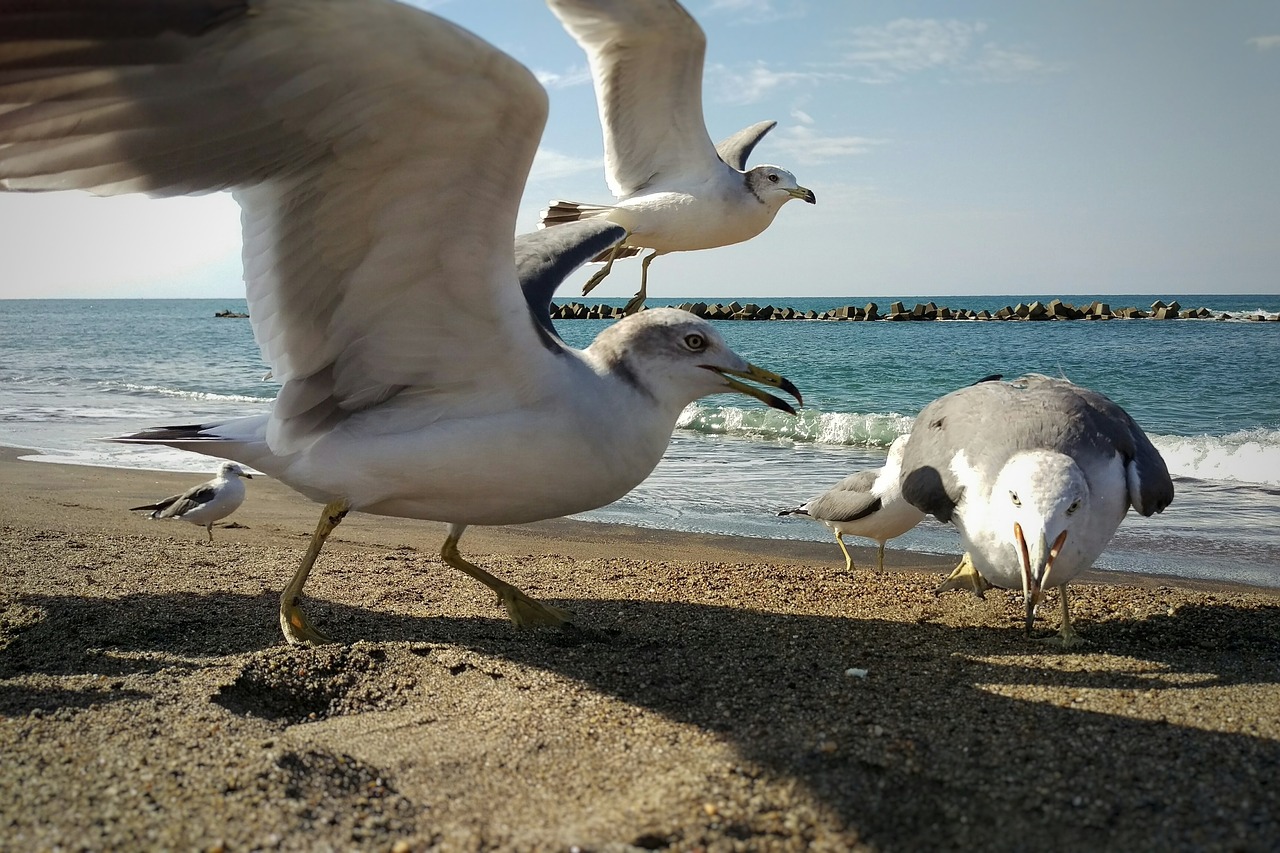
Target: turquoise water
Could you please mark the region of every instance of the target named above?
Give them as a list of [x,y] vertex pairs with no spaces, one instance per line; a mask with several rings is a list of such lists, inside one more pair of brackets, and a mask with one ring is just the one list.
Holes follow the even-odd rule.
[[[1039,323],[947,323],[719,322],[731,345],[755,363],[784,374],[803,390],[806,406],[795,419],[736,396],[711,397],[687,409],[666,458],[647,482],[617,503],[581,517],[670,529],[827,541],[826,529],[802,519],[775,517],[774,512],[818,493],[854,469],[882,465],[885,448],[931,399],[991,373],[1013,376],[1032,371],[1064,376],[1104,392],[1125,407],[1151,436],[1177,478],[1178,497],[1168,511],[1152,520],[1130,515],[1098,565],[1124,571],[1226,579],[1280,588],[1280,322],[1206,320]],[[209,472],[212,460],[178,451],[108,444],[97,440],[155,425],[215,420],[265,411],[275,393],[245,320],[213,319],[215,310],[246,310],[244,300],[0,300],[0,443],[41,449],[52,461]],[[846,304],[934,301],[941,305],[989,310],[1046,296],[785,298],[752,301],[820,311]],[[1181,305],[1240,315],[1280,310],[1280,296],[1178,296]],[[930,520],[897,541],[903,547],[940,553],[956,553],[959,544],[952,529]],[[568,343],[583,347],[607,321],[564,321],[557,324]],[[1110,305],[1148,307],[1153,296],[1107,296]],[[1066,300],[1085,305],[1093,296],[1074,296]]]

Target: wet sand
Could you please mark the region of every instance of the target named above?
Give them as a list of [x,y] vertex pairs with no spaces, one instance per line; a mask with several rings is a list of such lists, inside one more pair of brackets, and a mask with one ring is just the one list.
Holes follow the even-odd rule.
[[[836,545],[688,535],[566,521],[467,531],[462,551],[477,564],[578,615],[574,629],[515,631],[486,589],[438,561],[444,525],[353,515],[336,530],[307,587],[306,611],[341,643],[314,649],[285,647],[277,623],[278,597],[317,522],[319,508],[275,481],[254,478],[245,504],[207,544],[200,526],[154,522],[124,509],[192,486],[201,476],[37,464],[0,452],[0,850],[849,850],[1270,850],[1280,846],[1280,592],[1096,574],[1074,589],[1072,613],[1089,646],[1065,653],[1024,638],[1017,595],[993,590],[985,600],[931,591],[954,559],[889,550],[887,571],[846,571]],[[1056,627],[1057,601],[1049,600],[1040,633]],[[859,564],[874,564],[874,548],[853,549]]]

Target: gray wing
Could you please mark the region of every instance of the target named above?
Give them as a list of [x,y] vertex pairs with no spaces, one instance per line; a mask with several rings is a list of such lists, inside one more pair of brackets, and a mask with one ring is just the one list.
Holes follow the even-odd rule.
[[1011,382],[990,381],[960,389],[930,403],[919,415],[903,456],[902,493],[911,504],[947,523],[966,490],[951,466],[958,453],[964,452],[966,465],[991,481],[1010,456],[1021,451],[1040,448],[1053,449],[1075,456],[1091,452],[1120,454],[1126,463],[1131,503],[1145,516],[1162,510],[1173,498],[1173,484],[1158,452],[1124,410],[1103,395],[1064,380],[1029,374]]
[[880,473],[879,469],[858,472],[844,479],[834,487],[805,505],[808,514],[818,520],[838,522],[848,522],[863,518],[879,510],[882,505],[882,500],[871,491]]
[[156,511],[165,509],[175,502],[182,498],[183,494],[171,496],[151,504],[131,507],[129,511]]
[[1003,392],[1008,389],[1003,383],[989,382],[966,387],[939,398],[926,406],[917,417],[904,451],[900,482],[903,496],[910,504],[944,522],[950,522],[958,503],[963,499],[965,488],[952,470],[952,461],[963,448],[971,464],[974,460],[970,454],[976,450],[982,457],[981,442],[975,442],[974,437],[990,433],[1005,394],[991,391]]
[[1073,393],[1084,405],[1089,430],[1107,441],[1124,459],[1130,504],[1144,517],[1162,512],[1174,499],[1174,485],[1165,461],[1141,428],[1124,409],[1100,392],[1074,385],[1064,380],[1034,377],[1060,393]]
[[213,482],[206,482],[191,488],[179,495],[175,495],[150,505],[134,507],[130,511],[155,510],[153,517],[158,518],[180,517],[189,511],[212,501],[217,495]]
[[[166,196],[232,189],[242,209],[245,277],[255,338],[281,387],[268,429],[268,442],[279,453],[307,445],[315,428],[411,388],[446,417],[495,394],[516,397],[558,375],[559,363],[546,351],[517,286],[512,246],[519,201],[546,117],[547,97],[528,70],[484,41],[433,15],[390,0],[43,0],[0,3],[0,188],[15,190],[83,189],[102,195],[138,192]],[[57,235],[72,246],[74,234]]]
[[592,74],[604,136],[607,181],[613,194],[621,199],[651,185],[668,183],[683,176],[702,176],[720,161],[706,129],[702,106],[702,79],[706,40],[697,22],[675,0],[547,0],[551,10],[586,53]]
[[517,276],[526,301],[545,344],[559,349],[563,344],[552,323],[549,308],[556,289],[575,270],[601,253],[617,245],[627,235],[624,228],[603,219],[591,219],[568,223],[549,229],[542,229],[516,237],[514,246]]
[[776,126],[777,122],[772,120],[760,122],[746,128],[723,140],[716,145],[716,150],[721,160],[731,167],[739,171],[745,171],[747,161],[754,148],[764,136]]

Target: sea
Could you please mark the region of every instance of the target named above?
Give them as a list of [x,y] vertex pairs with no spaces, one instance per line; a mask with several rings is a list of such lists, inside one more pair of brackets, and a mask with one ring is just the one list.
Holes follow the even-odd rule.
[[[1176,500],[1163,514],[1148,519],[1131,512],[1096,565],[1112,571],[1280,587],[1280,323],[1246,319],[1259,314],[1276,319],[1280,296],[1272,295],[1177,295],[1183,308],[1204,307],[1231,320],[1016,322],[939,322],[725,321],[716,323],[732,347],[752,362],[787,376],[803,391],[805,404],[796,418],[764,407],[738,394],[706,398],[684,411],[665,458],[646,482],[612,505],[578,516],[584,520],[758,538],[831,541],[833,563],[843,560],[827,529],[804,518],[777,516],[857,470],[881,466],[892,439],[911,430],[914,416],[932,399],[994,373],[1010,378],[1030,372],[1061,376],[1104,393],[1125,408],[1151,437],[1176,479]],[[248,312],[243,299],[146,300],[0,300],[0,444],[32,449],[41,462],[207,473],[217,461],[182,451],[110,443],[102,440],[152,426],[209,421],[266,412],[276,393],[246,320],[214,318],[217,311]],[[839,306],[920,302],[994,312],[1005,305],[1055,298],[1053,294],[1012,296],[874,296],[738,300],[820,312]],[[931,553],[959,555],[959,540],[953,528],[929,519],[889,545]],[[580,320],[556,324],[567,343],[584,347],[611,321]],[[1074,294],[1063,301],[1149,308],[1155,296]],[[649,299],[654,307],[693,299]],[[576,300],[622,306],[625,300]]]

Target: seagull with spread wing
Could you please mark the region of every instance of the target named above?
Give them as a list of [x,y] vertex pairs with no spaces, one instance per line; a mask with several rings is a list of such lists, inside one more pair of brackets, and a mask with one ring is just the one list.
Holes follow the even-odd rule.
[[231,190],[242,209],[245,279],[255,339],[281,388],[269,415],[159,428],[121,439],[175,447],[248,463],[325,506],[305,557],[281,596],[280,625],[289,643],[326,641],[299,606],[303,586],[328,535],[350,510],[448,523],[441,559],[492,588],[516,625],[560,624],[571,614],[533,599],[460,556],[458,542],[467,526],[521,523],[580,512],[615,501],[643,480],[660,461],[682,408],[708,393],[740,392],[789,412],[789,404],[744,379],[800,396],[791,383],[738,357],[710,324],[675,308],[649,311],[613,324],[582,351],[565,345],[550,322],[548,305],[556,286],[577,266],[621,241],[625,229],[607,222],[586,222],[513,240],[518,204],[545,121],[547,97],[528,70],[484,41],[441,18],[389,0],[131,0],[0,2],[0,188],[25,191],[81,189],[104,195],[138,192],[167,196]]
[[746,170],[746,161],[759,140],[777,124],[772,121],[756,123],[714,146],[705,127],[702,106],[702,79],[706,39],[698,24],[676,0],[548,0],[549,7],[587,54],[603,129],[607,181],[617,201],[609,206],[556,200],[542,213],[542,227],[601,217],[626,228],[625,240],[595,258],[606,265],[588,280],[582,293],[588,293],[610,273],[614,260],[652,250],[642,261],[640,290],[625,307],[626,314],[640,310],[647,295],[647,269],[657,255],[711,248],[747,241],[767,229],[784,203],[795,198],[814,204],[816,197],[787,170],[767,164]]

